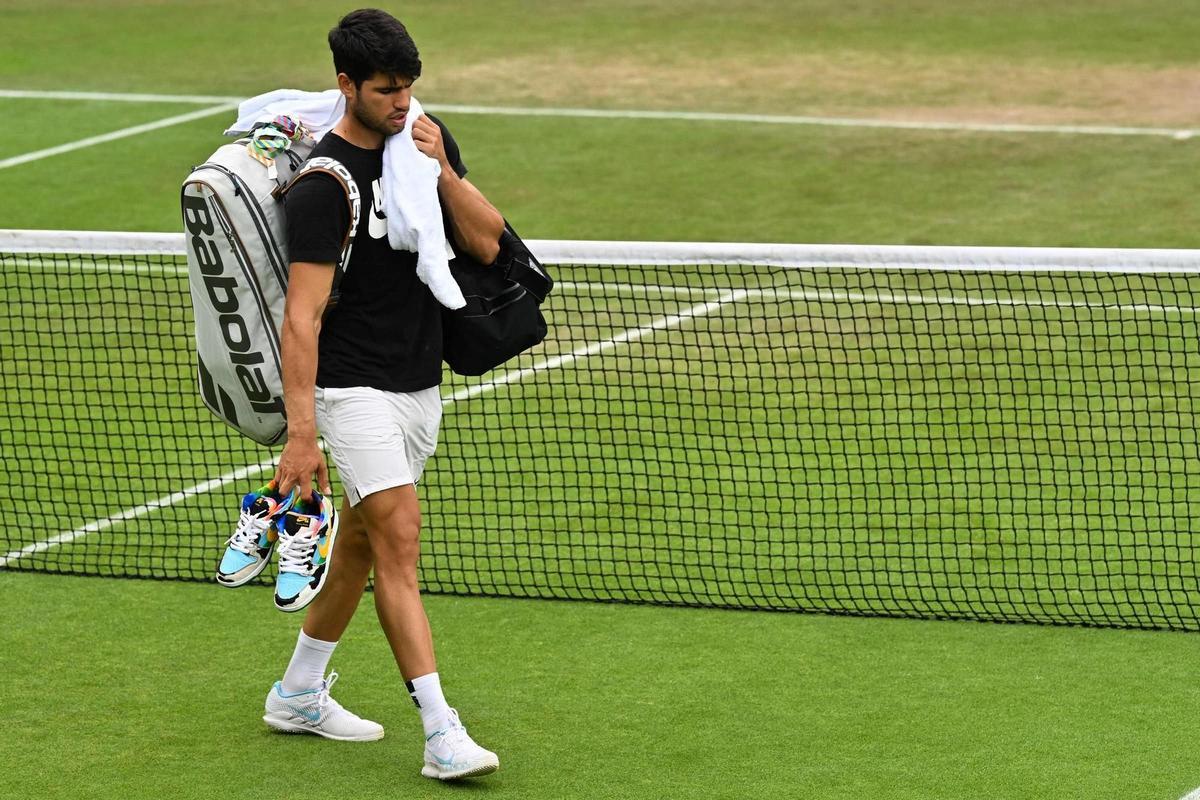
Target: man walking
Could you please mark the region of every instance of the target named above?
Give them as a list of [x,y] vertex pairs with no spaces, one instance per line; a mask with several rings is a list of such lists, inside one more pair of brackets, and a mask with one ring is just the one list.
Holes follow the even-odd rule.
[[[349,169],[361,192],[362,221],[333,305],[329,303],[336,263],[352,221],[346,195],[338,180],[318,173],[299,182],[286,197],[290,274],[282,339],[283,374],[289,437],[276,474],[277,489],[285,497],[294,486],[307,493],[315,477],[323,494],[330,493],[328,472],[316,438],[320,429],[341,476],[345,493],[333,559],[321,593],[310,605],[290,664],[267,698],[265,722],[281,730],[310,732],[334,739],[360,741],[383,737],[383,728],[344,709],[328,694],[337,673],[324,677],[330,657],[358,605],[373,566],[376,612],[425,729],[424,775],[445,780],[491,773],[498,769],[498,756],[473,742],[441,691],[430,630],[418,586],[420,515],[416,485],[436,444],[441,415],[441,306],[416,274],[417,253],[393,250],[387,240],[384,197],[398,188],[383,183],[384,140],[405,129],[413,84],[422,71],[418,51],[403,24],[383,11],[367,9],[348,13],[328,35],[339,87],[346,103],[345,114],[311,154],[335,158]],[[424,115],[411,123],[416,149],[441,164],[437,188],[447,236],[481,263],[491,263],[498,253],[503,217],[466,178],[457,144],[441,122]]]

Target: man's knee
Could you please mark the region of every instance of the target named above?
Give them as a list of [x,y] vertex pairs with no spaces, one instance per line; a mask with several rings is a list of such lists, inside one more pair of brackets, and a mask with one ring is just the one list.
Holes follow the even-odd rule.
[[419,536],[420,532],[419,519],[415,520],[397,520],[380,530],[371,532],[371,541],[378,559],[401,564],[415,564],[419,554]]

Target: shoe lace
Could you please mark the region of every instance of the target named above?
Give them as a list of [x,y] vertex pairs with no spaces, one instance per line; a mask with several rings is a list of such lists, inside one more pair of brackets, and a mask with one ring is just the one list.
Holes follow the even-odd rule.
[[448,723],[446,728],[436,734],[441,736],[443,741],[453,749],[457,749],[466,744],[477,746],[469,736],[465,727],[461,722],[457,712],[454,708],[449,708]]
[[311,574],[314,568],[311,562],[312,553],[317,545],[318,540],[315,532],[308,528],[303,529],[294,534],[288,532],[281,526],[278,535],[278,554],[280,571],[307,574]]
[[323,718],[327,708],[331,708],[335,710],[342,708],[337,702],[330,697],[330,690],[339,677],[338,673],[335,671],[330,673],[328,677],[323,680],[317,699],[318,709]]
[[257,516],[244,509],[240,514],[238,523],[234,533],[226,543],[232,548],[248,555],[253,555],[256,550],[262,534],[270,523],[270,518]]

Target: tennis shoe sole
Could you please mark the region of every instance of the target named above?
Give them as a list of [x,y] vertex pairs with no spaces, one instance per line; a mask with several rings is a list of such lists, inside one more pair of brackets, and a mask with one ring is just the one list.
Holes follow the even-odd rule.
[[446,771],[429,764],[423,765],[421,773],[424,777],[445,781],[484,776],[494,773],[499,769],[499,764],[487,762],[476,766],[456,771]]
[[262,719],[270,727],[276,731],[288,734],[314,734],[331,740],[342,741],[354,741],[359,742],[374,741],[384,738],[385,732],[381,728],[377,733],[357,736],[341,736],[333,734],[300,717],[289,715],[285,713],[276,712],[264,715]]

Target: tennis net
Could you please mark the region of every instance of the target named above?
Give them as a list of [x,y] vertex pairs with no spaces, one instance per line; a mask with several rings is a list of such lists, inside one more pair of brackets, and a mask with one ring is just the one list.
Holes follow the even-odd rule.
[[[1200,252],[1166,251],[534,242],[530,246],[552,268],[559,284],[544,308],[552,328],[545,344],[480,380],[446,375],[441,443],[423,478],[423,586],[429,592],[1197,630],[1200,463],[1196,456],[1200,382]],[[0,569],[210,581],[243,493],[268,478],[278,453],[235,436],[202,407],[196,384],[187,278],[180,235],[0,232],[0,441],[10,477],[3,498]]]

